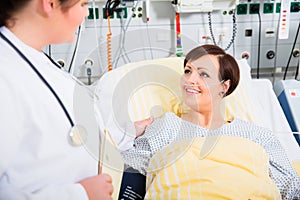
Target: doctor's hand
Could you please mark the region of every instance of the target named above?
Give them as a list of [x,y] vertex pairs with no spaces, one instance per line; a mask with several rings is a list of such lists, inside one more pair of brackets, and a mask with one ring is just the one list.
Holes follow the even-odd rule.
[[102,173],[96,176],[90,177],[79,182],[84,188],[85,189],[88,196],[89,200],[112,200],[112,198],[111,196],[113,192],[112,179],[108,174],[102,174]]
[[142,135],[145,131],[146,127],[152,123],[153,121],[153,117],[149,117],[149,118],[143,120],[137,121],[134,122],[134,124],[136,131],[136,137],[138,137]]

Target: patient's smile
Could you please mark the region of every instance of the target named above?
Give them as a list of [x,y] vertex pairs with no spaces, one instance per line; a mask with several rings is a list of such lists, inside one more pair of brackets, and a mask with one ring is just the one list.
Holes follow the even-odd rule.
[[186,92],[189,93],[198,94],[202,92],[199,90],[194,89],[190,88],[186,88]]

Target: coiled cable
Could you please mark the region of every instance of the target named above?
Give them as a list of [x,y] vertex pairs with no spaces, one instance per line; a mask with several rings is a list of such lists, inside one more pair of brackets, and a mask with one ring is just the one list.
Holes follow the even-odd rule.
[[[227,51],[231,46],[234,42],[236,36],[237,28],[236,20],[235,9],[233,9],[232,12],[232,35],[230,41],[224,50]],[[214,45],[217,45],[217,43],[216,43],[213,31],[212,25],[211,12],[208,12],[208,23],[211,36],[212,40]]]
[[107,17],[108,21],[108,29],[109,33],[107,35],[107,61],[108,63],[107,70],[110,71],[112,70],[112,62],[111,47],[111,39],[112,35],[110,23],[110,16]]

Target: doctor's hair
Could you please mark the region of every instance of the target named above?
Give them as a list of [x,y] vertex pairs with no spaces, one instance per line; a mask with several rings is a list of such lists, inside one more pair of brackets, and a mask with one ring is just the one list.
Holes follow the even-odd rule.
[[[32,0],[0,0],[0,26],[8,26],[8,21],[13,20],[14,20],[14,15],[26,7]],[[58,0],[58,1],[63,12],[65,12],[70,8],[80,1],[81,0]]]
[[227,96],[231,94],[236,88],[239,82],[240,78],[240,72],[239,67],[234,57],[229,54],[227,54],[224,50],[219,47],[215,45],[206,44],[206,45],[199,46],[189,51],[185,58],[184,63],[184,67],[186,66],[187,62],[192,61],[194,61],[205,55],[213,55],[217,56],[219,62],[220,70],[219,68],[220,78],[219,76],[220,81],[225,81],[230,80],[230,86],[228,90],[224,96]]

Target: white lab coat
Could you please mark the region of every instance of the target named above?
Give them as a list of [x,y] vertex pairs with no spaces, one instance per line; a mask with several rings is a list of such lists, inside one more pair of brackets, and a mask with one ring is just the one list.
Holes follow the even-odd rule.
[[[86,192],[81,185],[76,182],[97,174],[97,160],[84,146],[74,147],[68,141],[67,137],[71,126],[65,114],[57,101],[51,92],[23,59],[0,37],[0,92],[1,92],[0,103],[0,199],[53,199],[57,200],[70,199],[74,200],[79,199],[88,199]],[[73,118],[73,91],[76,83],[69,75],[58,68],[52,63],[48,59],[43,53],[37,51],[23,43],[17,38],[5,27],[1,27],[0,31],[22,51],[45,78],[54,89],[58,95],[71,116]]]

